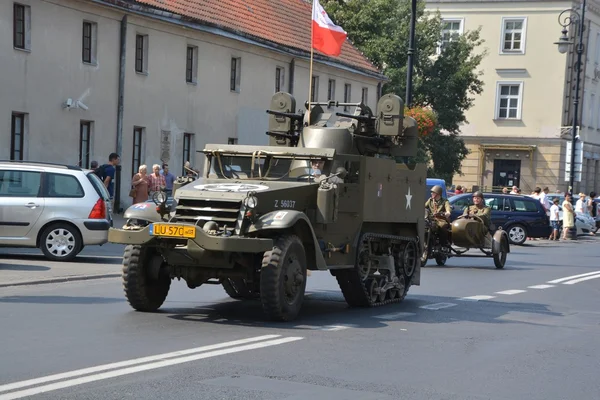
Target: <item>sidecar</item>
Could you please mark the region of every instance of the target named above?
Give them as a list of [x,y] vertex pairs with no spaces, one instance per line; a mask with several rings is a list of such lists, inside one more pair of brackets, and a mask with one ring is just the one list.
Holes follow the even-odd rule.
[[452,244],[450,256],[475,257],[482,257],[479,255],[464,254],[471,249],[478,249],[482,252],[484,257],[493,257],[496,268],[500,269],[504,267],[506,261],[507,255],[510,251],[509,241],[507,233],[501,229],[497,229],[492,225],[489,230],[486,230],[483,222],[478,216],[460,216],[451,224],[451,238]]

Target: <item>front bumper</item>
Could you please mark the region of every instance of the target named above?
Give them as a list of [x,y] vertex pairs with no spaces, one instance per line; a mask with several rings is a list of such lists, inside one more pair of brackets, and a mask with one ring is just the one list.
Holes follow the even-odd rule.
[[[204,250],[226,252],[255,253],[263,252],[273,248],[273,240],[269,238],[262,238],[231,236],[229,237],[213,236],[209,235],[200,228],[194,225],[196,232],[195,238],[191,239],[186,239],[156,236],[150,235],[150,225],[136,230],[110,228],[108,232],[108,241],[112,243],[139,245],[149,245],[156,244],[161,241],[179,241],[186,240],[188,251],[192,251],[199,248]],[[170,224],[173,225],[184,225],[184,224]],[[187,227],[191,226],[186,224]]]

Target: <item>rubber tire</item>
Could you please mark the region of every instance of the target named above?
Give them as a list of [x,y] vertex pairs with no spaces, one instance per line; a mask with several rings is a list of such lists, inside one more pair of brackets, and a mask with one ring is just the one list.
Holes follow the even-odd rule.
[[220,281],[225,291],[231,298],[236,299],[255,299],[259,298],[259,294],[250,290],[244,279],[240,278],[227,278]]
[[159,273],[158,281],[147,276],[146,269],[146,262],[151,254],[151,248],[135,245],[129,245],[125,247],[123,259],[123,267],[122,271],[123,287],[126,297],[131,307],[138,311],[147,312],[153,312],[159,309],[164,302],[168,294],[171,284],[171,280],[168,275]]
[[507,256],[506,249],[507,246],[506,239],[503,239],[501,245],[501,253],[493,254],[494,266],[495,264],[496,269],[500,269],[504,268],[506,261]]
[[448,257],[444,255],[436,255],[435,260],[437,265],[439,266],[443,266],[446,264],[447,260]]
[[[506,231],[508,235],[509,239],[510,244],[521,245],[527,240],[527,231],[526,227],[521,224],[514,224],[509,227]],[[510,237],[510,233],[513,228],[520,228],[524,231],[523,240],[517,242],[513,241]]]
[[[301,308],[303,302],[307,279],[306,254],[301,240],[295,235],[283,235],[274,239],[274,249],[265,252],[263,258],[260,276],[260,295],[263,311],[268,319],[279,321],[290,321],[296,318]],[[285,274],[283,273],[282,262],[289,260],[292,256],[296,257],[300,267],[303,277],[299,291],[292,303],[287,302],[285,298],[284,287]]]
[[[68,224],[60,223],[55,223],[45,228],[40,237],[40,248],[46,258],[52,261],[62,261],[64,262],[71,261],[80,253],[83,248],[81,235],[78,230],[74,227]],[[73,235],[75,244],[72,252],[64,257],[58,257],[54,255],[48,251],[45,245],[47,236],[55,229],[64,229],[69,231]]]

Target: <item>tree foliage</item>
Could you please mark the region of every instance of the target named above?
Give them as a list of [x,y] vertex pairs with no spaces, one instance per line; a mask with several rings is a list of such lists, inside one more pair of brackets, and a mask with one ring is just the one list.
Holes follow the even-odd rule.
[[[483,92],[483,83],[477,70],[486,53],[478,48],[483,42],[479,29],[467,32],[455,38],[438,55],[438,49],[443,26],[439,13],[426,12],[424,1],[418,0],[416,32],[416,52],[414,58],[413,87],[413,106],[431,107],[437,114],[437,127],[432,133],[421,138],[417,160],[422,161],[433,161],[428,174],[443,178],[450,182],[454,173],[460,173],[460,164],[469,152],[463,141],[458,135],[460,125],[467,122],[464,114],[473,104],[474,96]],[[383,87],[383,93],[395,93],[404,98],[406,87],[408,44],[410,20],[410,1],[392,0],[330,0],[322,2],[331,18],[348,32],[349,38],[358,49],[390,79]]]

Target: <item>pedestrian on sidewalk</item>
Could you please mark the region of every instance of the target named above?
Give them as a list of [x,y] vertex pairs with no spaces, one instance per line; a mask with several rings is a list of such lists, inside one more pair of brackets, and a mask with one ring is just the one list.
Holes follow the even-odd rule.
[[553,230],[549,238],[551,240],[559,240],[559,235],[560,235],[559,231],[560,227],[559,208],[558,203],[559,205],[559,198],[553,198],[553,204],[550,208],[550,224]]
[[562,205],[563,215],[563,232],[562,239],[567,241],[567,234],[569,230],[575,227],[575,213],[573,207],[571,203],[572,197],[570,193],[565,194],[565,199]]
[[153,168],[153,173],[149,175],[149,184],[150,198],[154,198],[154,193],[159,192],[165,189],[166,185],[166,181],[164,176],[160,174],[160,165],[154,163]]
[[139,168],[138,173],[135,174],[132,179],[132,187],[135,191],[135,193],[131,192],[130,195],[134,193],[133,200],[133,204],[141,203],[146,201],[149,197],[149,180],[147,174],[147,166],[142,164]]

